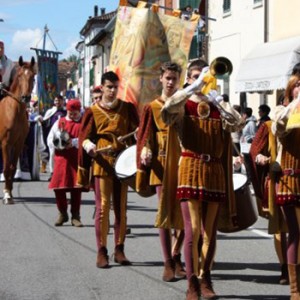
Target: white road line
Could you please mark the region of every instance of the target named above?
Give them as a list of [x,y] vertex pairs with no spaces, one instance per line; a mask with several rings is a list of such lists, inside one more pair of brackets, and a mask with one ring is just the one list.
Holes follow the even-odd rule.
[[256,229],[252,227],[250,227],[247,229],[254,233],[258,235],[272,239],[273,237],[273,235],[271,235],[263,231]]

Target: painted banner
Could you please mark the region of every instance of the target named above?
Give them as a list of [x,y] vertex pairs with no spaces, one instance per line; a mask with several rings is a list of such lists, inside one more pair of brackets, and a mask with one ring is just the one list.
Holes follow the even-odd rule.
[[34,49],[36,52],[38,64],[37,87],[39,106],[39,111],[44,112],[53,106],[54,99],[58,91],[58,57],[59,53],[57,52],[45,50],[38,49]]
[[[194,16],[192,20],[186,21],[174,16],[166,15],[154,12],[150,9],[146,8],[136,8],[124,6],[120,6],[118,11],[110,60],[108,69],[117,73],[120,79],[118,98],[131,102],[137,105],[143,104],[151,101],[161,94],[161,85],[159,80],[161,64],[171,60],[179,64],[185,72],[188,61],[189,50],[194,33],[199,20],[199,16]],[[181,82],[183,85],[185,75],[183,71]]]

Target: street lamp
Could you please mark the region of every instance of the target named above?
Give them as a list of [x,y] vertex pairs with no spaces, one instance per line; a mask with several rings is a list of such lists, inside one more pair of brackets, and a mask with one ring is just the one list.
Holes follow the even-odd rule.
[[0,19],[0,22],[4,22],[4,20],[2,19]]

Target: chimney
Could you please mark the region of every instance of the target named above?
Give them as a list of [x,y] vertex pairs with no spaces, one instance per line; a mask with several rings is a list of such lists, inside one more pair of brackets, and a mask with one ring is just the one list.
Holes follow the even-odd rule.
[[96,4],[94,7],[94,17],[97,17],[98,15],[98,7]]
[[105,8],[101,7],[103,8],[100,8],[101,12],[101,15],[104,15],[105,13]]

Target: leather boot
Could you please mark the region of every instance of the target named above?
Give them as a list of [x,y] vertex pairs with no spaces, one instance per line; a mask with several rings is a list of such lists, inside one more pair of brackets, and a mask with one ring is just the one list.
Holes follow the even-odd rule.
[[202,276],[200,285],[201,293],[202,297],[203,295],[203,299],[215,299],[216,297],[216,295],[213,289],[213,285],[212,284],[210,271],[205,271]]
[[181,254],[175,254],[177,255],[173,255],[173,259],[175,263],[175,277],[180,278],[185,278],[186,276],[186,271],[184,269],[181,259]]
[[175,280],[175,263],[173,259],[168,259],[164,264],[164,269],[162,279],[163,281],[170,282]]
[[109,263],[108,259],[109,259],[107,252],[108,254],[108,252],[106,247],[102,246],[98,251],[96,265],[99,268],[107,268],[109,267]]
[[82,225],[79,214],[77,215],[72,215],[71,222],[72,226],[79,227],[83,227],[83,223]]
[[200,295],[200,290],[199,281],[196,275],[193,274],[189,280],[188,281],[188,289],[186,293],[186,300],[198,300]]
[[282,264],[281,267],[281,277],[280,275],[279,283],[280,285],[284,285],[289,284],[289,281],[288,268],[287,264]]
[[288,269],[290,285],[291,296],[290,299],[293,300],[300,300],[300,265],[290,264],[288,264]]
[[115,262],[120,264],[124,266],[132,265],[131,264],[131,263],[126,257],[124,253],[124,246],[122,243],[121,245],[117,245],[115,248],[114,256],[114,260]]
[[62,226],[64,222],[65,223],[68,222],[69,218],[67,213],[65,212],[66,213],[61,213],[60,211],[58,218],[55,223],[55,226]]

